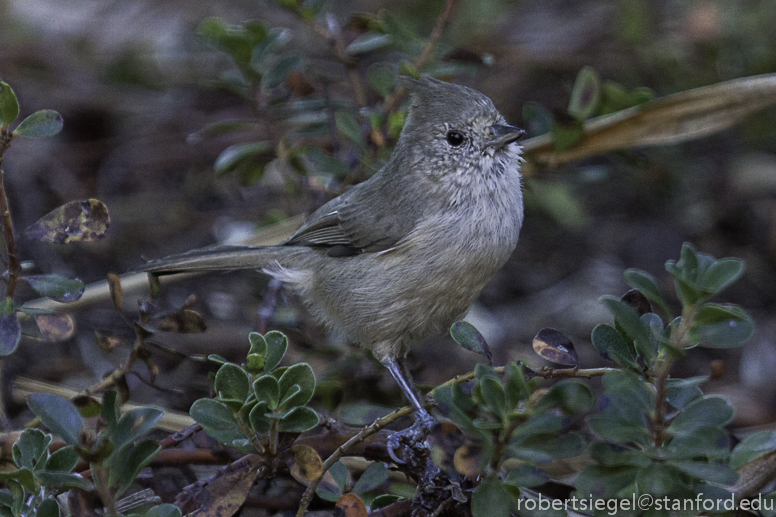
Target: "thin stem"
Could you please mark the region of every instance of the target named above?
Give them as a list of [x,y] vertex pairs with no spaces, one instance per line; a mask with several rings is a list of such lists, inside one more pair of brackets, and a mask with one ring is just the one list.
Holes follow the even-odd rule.
[[[443,11],[437,19],[427,42],[419,56],[414,59],[411,64],[415,71],[420,72],[427,65],[433,54],[434,50],[443,36],[444,32],[452,17],[456,0],[447,0]],[[390,96],[386,98],[383,108],[383,113],[389,113],[394,110],[405,91],[404,85],[399,85]]]
[[0,218],[2,219],[3,233],[6,244],[8,256],[8,277],[6,281],[6,298],[13,298],[20,273],[21,268],[9,207],[4,181],[4,171],[2,167],[3,154],[8,149],[14,134],[8,131],[8,127],[4,125],[0,130]]

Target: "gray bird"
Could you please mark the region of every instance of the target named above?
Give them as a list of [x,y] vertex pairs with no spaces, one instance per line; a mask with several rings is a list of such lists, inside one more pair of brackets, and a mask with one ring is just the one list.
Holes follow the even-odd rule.
[[426,433],[433,421],[423,407],[403,362],[411,347],[428,337],[444,333],[465,312],[515,249],[523,219],[523,201],[520,176],[521,148],[516,142],[525,132],[507,124],[490,99],[475,90],[429,78],[403,79],[411,94],[411,106],[403,131],[389,160],[378,173],[317,209],[294,235],[276,247],[216,246],[148,262],[142,269],[156,275],[195,271],[260,269],[285,283],[298,293],[318,320],[345,333],[351,340],[369,349],[386,366],[416,411],[416,425],[393,438],[388,445],[392,458],[402,436],[418,437]]

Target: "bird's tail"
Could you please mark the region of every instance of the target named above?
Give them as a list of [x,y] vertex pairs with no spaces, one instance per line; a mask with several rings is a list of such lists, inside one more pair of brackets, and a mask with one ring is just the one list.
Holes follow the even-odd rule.
[[216,246],[195,250],[150,261],[138,269],[157,275],[163,275],[188,272],[218,271],[246,269],[261,269],[274,266],[278,264],[285,267],[293,267],[309,249],[301,247],[279,246]]

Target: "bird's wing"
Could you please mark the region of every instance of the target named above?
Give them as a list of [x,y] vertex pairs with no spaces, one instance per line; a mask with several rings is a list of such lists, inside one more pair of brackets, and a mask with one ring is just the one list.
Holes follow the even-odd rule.
[[368,252],[377,252],[389,249],[413,230],[420,216],[419,210],[413,210],[408,207],[393,193],[379,192],[366,184],[364,188],[355,188],[332,200],[312,214],[305,223],[284,245],[328,248],[331,254],[348,256]]

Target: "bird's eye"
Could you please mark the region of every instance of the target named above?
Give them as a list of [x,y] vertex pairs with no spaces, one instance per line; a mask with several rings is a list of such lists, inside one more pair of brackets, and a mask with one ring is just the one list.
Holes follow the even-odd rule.
[[463,143],[465,138],[460,132],[454,131],[449,131],[446,136],[446,141],[447,139],[448,144],[454,147],[459,147]]

